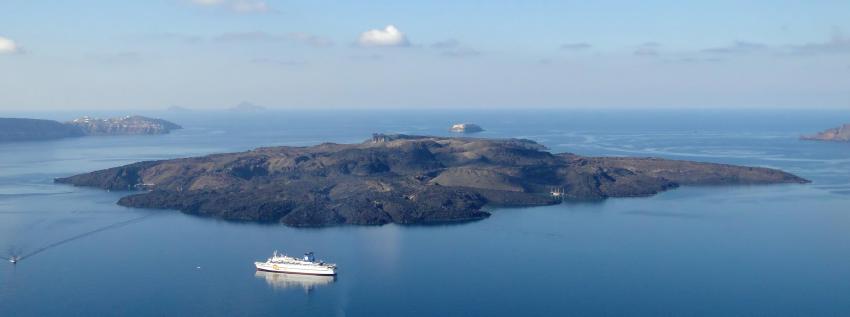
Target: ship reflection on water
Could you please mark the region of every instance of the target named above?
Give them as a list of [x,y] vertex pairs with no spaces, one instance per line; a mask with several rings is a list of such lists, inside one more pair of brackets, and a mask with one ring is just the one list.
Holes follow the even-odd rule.
[[336,281],[336,276],[326,276],[308,275],[296,274],[278,273],[262,271],[256,271],[255,277],[262,279],[264,279],[269,286],[276,290],[281,289],[302,288],[308,293],[317,287],[318,287],[330,284]]

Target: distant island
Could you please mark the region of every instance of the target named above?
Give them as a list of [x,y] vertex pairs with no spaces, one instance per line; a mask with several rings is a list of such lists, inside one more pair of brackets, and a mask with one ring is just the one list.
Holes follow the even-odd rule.
[[485,130],[477,124],[467,123],[461,123],[457,124],[454,124],[450,129],[451,132],[462,133],[472,133],[481,132]]
[[359,144],[340,144],[328,143],[307,147],[271,147],[242,152],[181,159],[143,162],[54,180],[59,183],[113,190],[142,190],[118,200],[122,206],[179,210],[189,214],[216,217],[230,220],[278,223],[294,226],[319,226],[343,224],[373,225],[390,223],[411,224],[476,220],[490,216],[484,206],[530,206],[555,204],[564,201],[600,200],[610,197],[648,196],[682,185],[721,185],[807,183],[803,178],[775,169],[650,158],[585,157],[569,153],[552,154],[536,142],[523,139],[484,139],[375,134],[371,139]]
[[138,116],[128,116],[119,118],[101,119],[86,117],[82,117],[65,123],[49,120],[17,118],[0,118],[0,142],[49,140],[73,137],[111,135],[167,134],[176,129],[181,129],[180,126],[169,121]]
[[850,142],[850,124],[845,124],[840,127],[829,129],[818,133],[814,135],[802,136],[801,139],[805,140],[822,141]]
[[172,130],[181,129],[182,127],[174,123],[160,119],[156,119],[139,116],[125,116],[127,117],[102,119],[87,117],[83,117],[64,123],[81,129],[85,135],[139,135],[166,134],[171,132]]
[[30,141],[45,140],[51,140],[72,137],[79,137],[85,135],[83,131],[77,127],[50,120],[18,118],[0,118],[0,142]]
[[246,112],[254,112],[267,110],[266,107],[254,104],[246,101],[247,102],[242,102],[228,109],[231,111]]

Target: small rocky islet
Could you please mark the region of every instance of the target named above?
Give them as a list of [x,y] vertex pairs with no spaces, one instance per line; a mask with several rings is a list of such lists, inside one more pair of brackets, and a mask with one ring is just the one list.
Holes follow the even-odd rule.
[[458,124],[453,124],[451,128],[450,127],[450,132],[461,133],[472,133],[483,132],[484,130],[482,127],[476,124],[470,123],[456,123]]
[[739,185],[793,183],[808,183],[806,179],[775,169],[650,158],[606,157],[587,157],[569,153],[552,153],[534,141],[522,139],[492,139],[376,134],[370,139],[358,144],[325,143],[307,147],[267,147],[245,152],[209,155],[201,157],[142,162],[54,180],[59,183],[113,190],[132,190],[136,192],[120,199],[118,204],[130,207],[179,210],[187,214],[215,217],[229,220],[287,224],[291,226],[363,225],[435,223],[475,220],[489,217],[485,206],[532,206],[556,204],[564,200],[574,201],[597,200],[613,197],[649,196],[678,186],[699,185]]
[[802,136],[801,139],[805,140],[816,141],[823,141],[846,142],[850,142],[850,124],[845,124],[839,127],[828,129],[813,135]]

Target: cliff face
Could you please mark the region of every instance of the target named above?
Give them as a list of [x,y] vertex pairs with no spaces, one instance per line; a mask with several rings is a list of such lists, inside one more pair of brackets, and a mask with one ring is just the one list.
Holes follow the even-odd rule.
[[[114,190],[142,189],[147,191],[121,198],[119,204],[133,207],[177,209],[187,213],[246,221],[277,222],[297,226],[348,224],[420,223],[480,219],[490,215],[481,209],[484,205],[527,206],[554,204],[566,200],[594,200],[609,197],[645,196],[682,185],[711,185],[803,183],[808,181],[790,174],[771,169],[646,158],[592,158],[568,154],[552,154],[533,141],[512,139],[502,140],[383,135],[375,135],[371,140],[360,144],[325,144],[309,147],[286,147],[260,148],[253,151],[174,160],[144,162],[60,179],[56,182]],[[562,193],[557,198],[551,191]]]
[[117,118],[101,119],[86,117],[78,118],[65,124],[79,128],[87,135],[131,135],[154,134],[166,134],[175,129],[180,129],[182,128],[178,125],[165,120],[149,118],[140,116],[126,116],[128,117]]
[[808,136],[803,136],[802,139],[804,140],[827,141],[833,141],[846,142],[850,141],[850,124],[845,124],[840,127],[826,130],[817,134]]
[[84,132],[80,129],[76,127],[65,125],[55,121],[47,120],[12,118],[0,118],[0,142],[26,141],[59,139],[69,137],[74,137],[83,136]]

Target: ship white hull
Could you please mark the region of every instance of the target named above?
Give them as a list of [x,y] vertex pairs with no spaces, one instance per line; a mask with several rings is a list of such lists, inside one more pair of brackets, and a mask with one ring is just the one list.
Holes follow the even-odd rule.
[[257,270],[279,273],[301,274],[310,275],[332,276],[336,274],[335,269],[330,267],[311,265],[303,265],[283,263],[254,262]]

